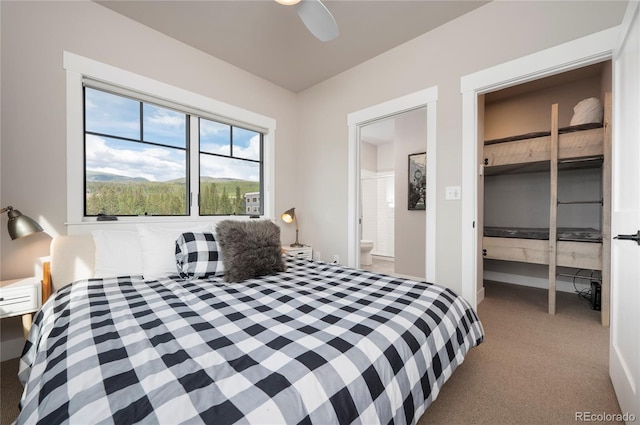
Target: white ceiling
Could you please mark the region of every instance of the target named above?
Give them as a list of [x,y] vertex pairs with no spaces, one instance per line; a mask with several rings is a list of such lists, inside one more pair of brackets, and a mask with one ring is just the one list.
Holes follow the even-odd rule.
[[126,0],[122,1],[94,0],[99,4],[209,54],[294,92],[299,92],[410,40],[487,3],[480,0],[463,1],[459,0],[440,1],[430,0],[324,0],[324,4],[330,11],[338,24],[340,35],[334,41],[322,42],[311,35],[299,18],[294,7],[281,5],[272,0]]

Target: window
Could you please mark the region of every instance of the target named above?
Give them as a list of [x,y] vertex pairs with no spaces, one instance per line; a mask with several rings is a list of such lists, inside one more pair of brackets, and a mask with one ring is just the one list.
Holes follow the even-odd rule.
[[[257,214],[270,218],[275,217],[274,204],[274,190],[275,172],[274,165],[276,121],[269,117],[224,102],[122,69],[65,51],[63,55],[63,65],[66,72],[67,149],[67,231],[82,232],[103,225],[97,222],[96,210],[86,212],[86,172],[87,168],[124,176],[133,180],[144,178],[148,183],[173,181],[179,189],[180,204],[167,212],[169,201],[161,201],[163,210],[152,208],[152,202],[129,212],[121,211],[117,221],[107,224],[112,228],[131,229],[135,222],[154,222],[160,226],[193,222],[215,222],[227,216],[201,215],[198,203],[200,196],[200,119],[227,126],[231,132],[229,144],[230,154],[226,159],[231,164],[226,169],[233,169],[237,161],[259,162],[260,174],[259,189],[248,191],[259,200],[259,204],[248,203],[245,216]],[[108,126],[100,124],[99,116],[89,116],[89,123],[85,123],[85,92],[87,88],[106,93],[104,101],[118,101],[139,112],[134,118],[113,115]],[[128,168],[127,154],[137,161],[142,157],[153,166],[163,159],[165,175],[153,177],[151,170],[139,163]],[[259,158],[242,154],[257,133],[261,141]],[[112,148],[118,149],[109,169],[109,162],[98,163],[95,156],[113,154]],[[96,161],[87,163],[84,144],[87,137]],[[233,175],[212,177],[204,166],[203,177],[238,178]],[[236,197],[235,188],[227,190],[229,197]],[[146,155],[152,148],[154,156]],[[154,214],[171,214],[158,217]]]
[[253,195],[262,193],[261,187],[262,177],[262,156],[263,134],[258,132],[212,121],[204,118],[199,118],[200,201],[199,205],[200,215],[260,214],[260,202],[257,196],[252,197],[253,209],[247,208],[248,194]]
[[85,216],[95,216],[99,214],[122,216],[153,215],[189,215],[188,155],[188,115],[180,112],[89,87],[84,87],[85,137]]
[[[111,91],[102,84],[100,89],[84,84],[84,173],[85,179],[84,216],[89,217],[101,215],[128,216],[190,216],[192,208],[200,215],[253,215],[262,213],[263,175],[263,152],[264,136],[262,132],[211,119],[189,111],[181,110],[179,105],[171,107],[155,104],[146,96],[141,100],[116,87]],[[199,153],[195,158],[189,154],[192,149]],[[196,207],[191,204],[194,200],[198,201]]]

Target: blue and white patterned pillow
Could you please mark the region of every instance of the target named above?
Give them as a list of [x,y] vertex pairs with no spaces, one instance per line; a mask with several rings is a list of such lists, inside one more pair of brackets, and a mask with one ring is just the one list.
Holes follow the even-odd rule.
[[223,263],[218,244],[213,233],[209,232],[196,233],[194,232],[185,232],[180,235],[176,241],[175,248],[176,263],[178,272],[183,278],[200,278],[215,275],[224,275],[224,270]]

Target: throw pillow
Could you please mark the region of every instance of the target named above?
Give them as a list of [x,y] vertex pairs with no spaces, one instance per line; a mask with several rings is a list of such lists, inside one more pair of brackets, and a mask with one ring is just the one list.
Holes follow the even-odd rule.
[[92,231],[95,247],[95,268],[94,277],[99,278],[103,278],[134,275],[142,275],[142,261],[140,240],[137,231],[125,231],[96,230]]
[[282,255],[280,237],[280,227],[268,220],[251,221],[224,220],[217,224],[216,235],[220,246],[225,272],[224,279],[228,282],[240,282],[244,280],[285,271],[286,267]]
[[194,232],[185,232],[180,235],[175,244],[175,251],[176,263],[179,274],[183,277],[188,278],[201,278],[216,275],[222,275],[224,271],[222,259],[219,251],[218,244],[213,233],[209,232],[196,233]]

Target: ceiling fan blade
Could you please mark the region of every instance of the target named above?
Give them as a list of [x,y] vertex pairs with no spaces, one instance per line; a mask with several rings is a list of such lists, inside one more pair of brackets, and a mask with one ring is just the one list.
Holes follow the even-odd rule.
[[335,19],[323,3],[319,0],[301,0],[296,6],[297,12],[303,22],[310,32],[317,38],[322,41],[329,41],[334,39],[339,35],[339,31]]

